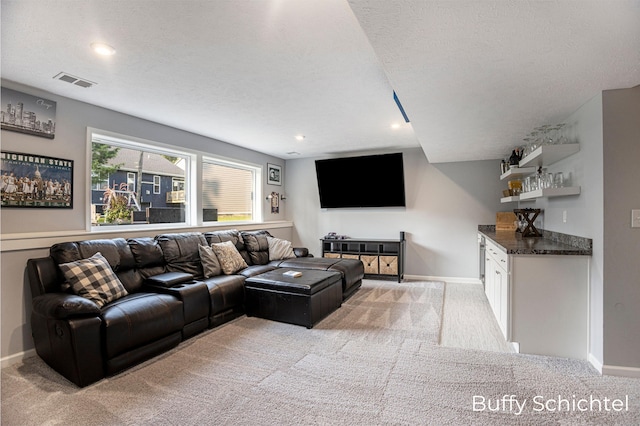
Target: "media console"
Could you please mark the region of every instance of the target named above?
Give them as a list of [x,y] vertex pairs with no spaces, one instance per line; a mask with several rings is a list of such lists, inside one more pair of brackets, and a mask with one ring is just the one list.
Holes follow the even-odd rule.
[[398,240],[386,239],[361,239],[357,238],[337,239],[325,238],[321,239],[322,243],[322,256],[326,258],[346,258],[358,259],[363,262],[365,271],[365,278],[396,278],[400,283],[404,276],[404,261],[406,246],[404,232],[400,232],[400,237]]

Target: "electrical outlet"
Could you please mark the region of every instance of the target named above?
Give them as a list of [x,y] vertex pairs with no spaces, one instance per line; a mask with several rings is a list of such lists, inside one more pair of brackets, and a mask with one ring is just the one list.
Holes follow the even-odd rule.
[[562,218],[563,223],[566,223],[567,221],[567,212],[568,211],[564,210],[563,209]]
[[633,209],[631,212],[631,227],[634,228],[640,228],[640,209]]

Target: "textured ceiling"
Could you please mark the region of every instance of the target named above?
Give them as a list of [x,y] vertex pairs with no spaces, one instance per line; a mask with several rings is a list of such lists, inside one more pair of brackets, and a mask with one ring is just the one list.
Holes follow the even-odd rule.
[[545,124],[557,124],[602,90],[634,87],[640,83],[640,1],[577,1],[573,0],[541,1],[407,1],[352,0],[350,4],[411,120],[415,132],[429,160],[435,162],[501,158],[535,127]]
[[[562,0],[551,2],[427,1],[265,0],[77,1],[1,0],[2,78],[284,158],[293,150],[306,157],[368,149],[390,149],[421,145],[431,162],[500,158],[534,126],[560,121],[601,90],[634,86],[640,83],[640,1],[584,1]],[[51,78],[63,71],[99,84],[86,90]],[[99,58],[88,47],[93,41],[105,41],[117,49],[115,57]],[[395,88],[412,123],[405,125],[392,97]],[[307,136],[301,143],[293,137],[299,133]],[[399,129],[390,129],[392,122],[403,123]]]

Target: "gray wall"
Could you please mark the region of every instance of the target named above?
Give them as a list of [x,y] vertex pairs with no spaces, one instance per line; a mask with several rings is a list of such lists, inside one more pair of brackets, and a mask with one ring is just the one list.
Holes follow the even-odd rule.
[[[2,234],[11,233],[86,229],[86,208],[90,181],[86,181],[86,171],[88,166],[86,161],[87,127],[91,127],[134,137],[190,149],[233,159],[237,159],[265,166],[269,163],[282,165],[285,174],[284,160],[256,152],[223,142],[85,103],[58,96],[32,88],[2,80],[2,86],[49,99],[57,102],[55,139],[51,140],[14,132],[2,130],[2,150],[42,155],[74,160],[74,208],[70,210],[46,209],[46,216],[40,209],[3,209],[1,228]],[[262,204],[265,220],[283,220],[285,215],[282,206],[279,214],[270,214],[269,205],[266,201]],[[264,177],[263,193],[265,196],[272,191],[283,193],[284,186],[267,185]]]
[[[2,130],[2,150],[50,156],[74,160],[74,206],[73,210],[37,209],[1,209],[1,231],[4,238],[7,234],[18,234],[20,239],[28,242],[30,249],[8,250],[5,238],[0,259],[1,265],[1,323],[0,358],[4,360],[11,356],[33,348],[29,322],[31,297],[25,271],[26,259],[48,255],[47,245],[39,244],[40,237],[29,240],[31,233],[58,232],[57,241],[116,237],[114,236],[156,235],[162,231],[130,232],[124,235],[102,233],[90,235],[85,233],[89,184],[86,180],[87,173],[86,150],[87,126],[108,131],[254,163],[265,166],[269,163],[282,165],[285,173],[284,160],[215,140],[85,103],[80,102],[7,81],[2,81],[3,86],[56,101],[56,136],[53,140]],[[283,221],[285,216],[283,204],[279,214],[271,214],[268,201],[263,201],[262,206],[265,221]],[[291,228],[273,228],[272,233],[280,237],[291,239]],[[265,183],[262,190],[265,195],[273,191],[284,193],[285,186],[272,186]],[[271,229],[267,226],[254,225],[260,228]]]
[[[594,247],[590,267],[590,354],[598,363],[603,364],[605,373],[615,371],[607,367],[640,368],[640,280],[640,229],[631,229],[631,209],[640,209],[640,119],[640,85],[635,88],[605,91],[593,98],[567,119],[572,132],[572,138],[580,143],[581,149],[579,153],[549,168],[550,171],[570,172],[572,180],[581,187],[581,195],[574,197],[539,200],[536,206],[544,209],[544,227],[551,230],[593,238]],[[562,222],[563,210],[567,212],[567,223]]]
[[[602,109],[602,95],[598,94],[565,120],[569,130],[571,141],[580,143],[579,152],[549,167],[548,171],[555,172],[562,171],[569,179],[568,186],[576,185],[581,187],[581,194],[577,196],[542,199],[536,200],[535,207],[544,210],[544,228],[553,231],[590,238],[593,240],[593,253],[590,264],[590,354],[601,363],[603,351],[603,310],[602,306],[603,294],[603,171],[602,155],[603,150]],[[566,211],[567,221],[563,222],[563,211]],[[530,204],[521,203],[523,207],[529,207]]]
[[287,219],[294,222],[294,242],[307,247],[318,256],[321,252],[320,238],[331,231],[352,237],[367,238],[397,239],[401,230],[406,232],[407,244],[406,275],[470,278],[478,279],[477,224],[495,224],[495,212],[511,208],[500,204],[499,199],[503,185],[499,180],[499,160],[470,162],[429,164],[421,148],[403,150],[404,164],[407,208],[341,209],[320,209],[314,159],[287,160]]
[[640,85],[632,89],[603,91],[604,167],[604,350],[604,360],[606,365],[620,366],[640,368],[640,228],[631,228],[631,209],[640,209]]

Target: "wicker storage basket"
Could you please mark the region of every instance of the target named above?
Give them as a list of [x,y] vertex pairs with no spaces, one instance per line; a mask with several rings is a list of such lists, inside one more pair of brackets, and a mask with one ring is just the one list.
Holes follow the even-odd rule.
[[339,253],[334,253],[326,252],[328,253],[324,253],[324,257],[327,258],[340,258],[341,256],[341,254]]
[[356,254],[343,254],[342,257],[344,259],[356,259],[356,260],[360,259],[360,256]]
[[379,267],[380,274],[389,275],[398,275],[398,260],[397,256],[380,256],[379,259],[380,266]]
[[379,267],[378,256],[362,255],[361,254],[360,258],[363,263],[364,267],[364,274],[379,274]]

